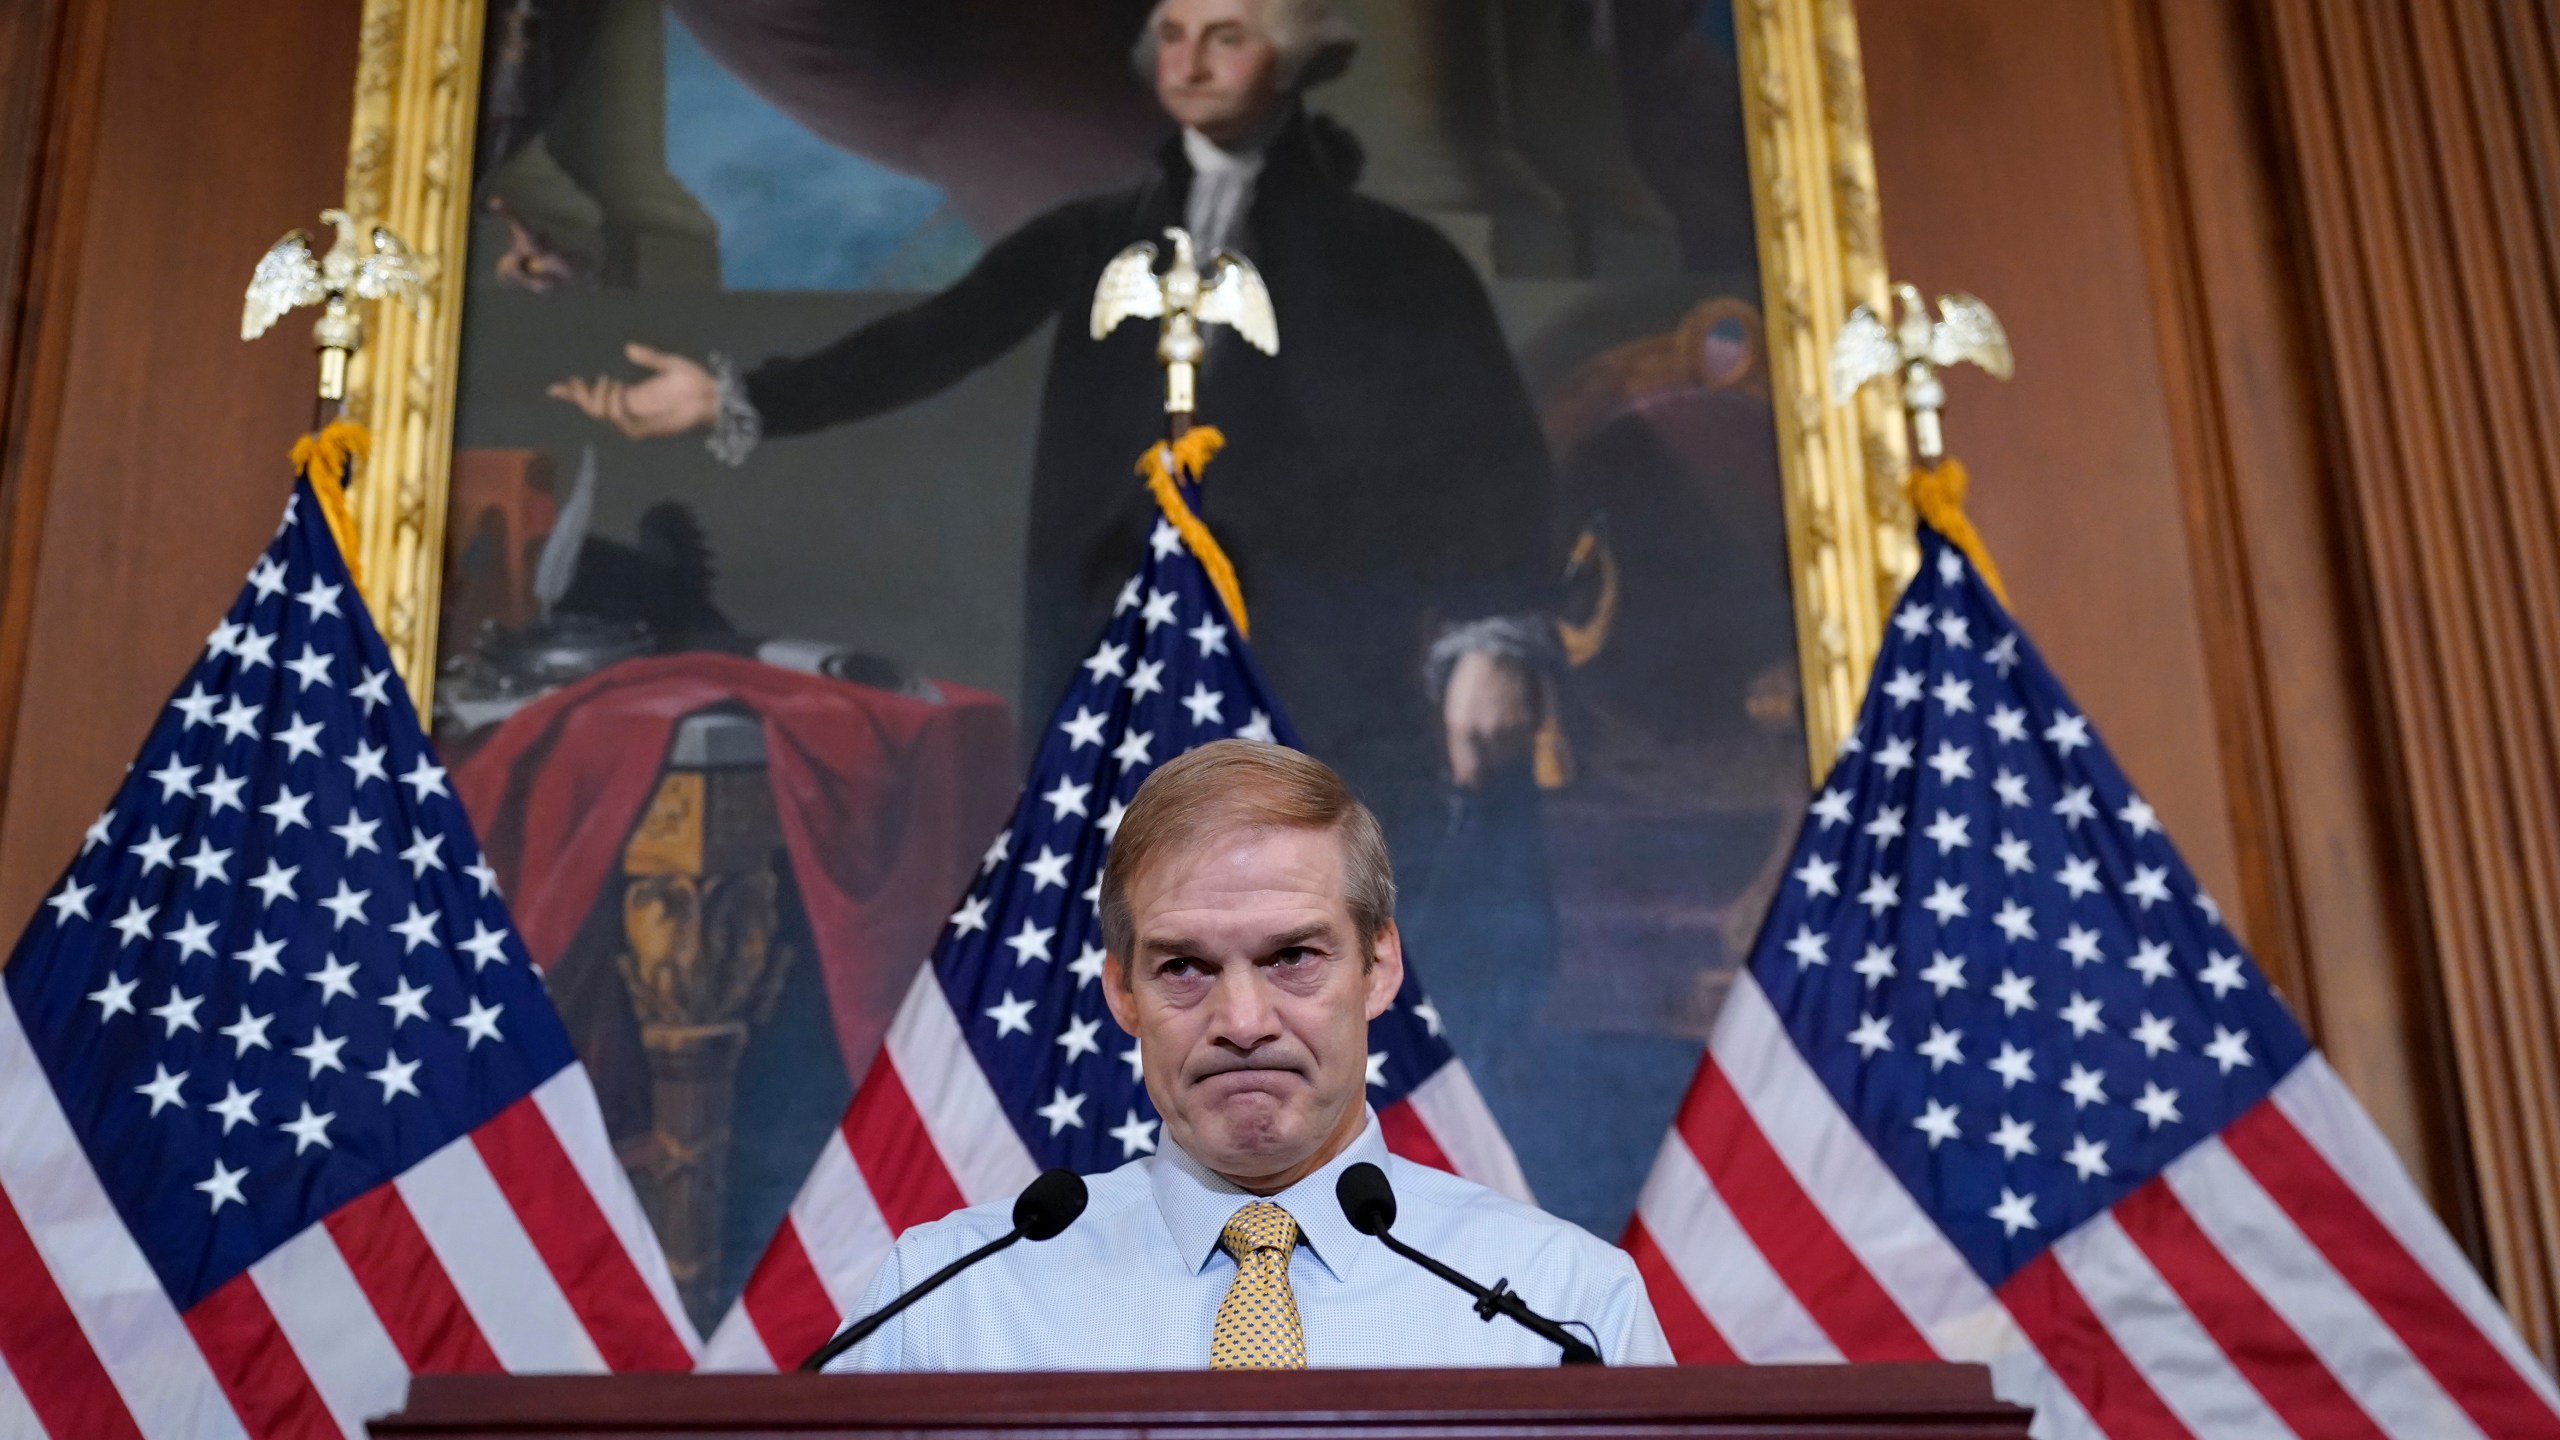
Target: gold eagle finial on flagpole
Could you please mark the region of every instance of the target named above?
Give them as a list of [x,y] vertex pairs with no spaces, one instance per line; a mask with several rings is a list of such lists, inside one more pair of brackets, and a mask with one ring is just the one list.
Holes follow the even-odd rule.
[[1855,307],[1837,335],[1831,354],[1831,386],[1835,403],[1846,403],[1863,385],[1899,371],[1902,381],[1902,403],[1911,427],[1915,455],[1923,468],[1934,466],[1945,456],[1941,413],[1946,394],[1937,369],[1961,362],[1974,363],[2001,380],[2013,372],[2012,351],[1998,319],[1984,302],[1960,291],[1940,295],[1934,321],[1920,291],[1910,284],[1896,284],[1898,322],[1890,325],[1866,304]]
[[1160,323],[1157,356],[1166,373],[1166,409],[1170,433],[1179,438],[1196,407],[1197,370],[1205,349],[1203,325],[1226,324],[1262,353],[1275,356],[1280,342],[1270,295],[1256,268],[1240,254],[1223,248],[1211,253],[1203,267],[1196,262],[1193,238],[1180,226],[1166,229],[1172,255],[1163,273],[1155,271],[1159,250],[1154,242],[1139,242],[1123,249],[1105,266],[1096,289],[1090,320],[1090,336],[1098,341],[1128,319],[1157,319]]
[[344,400],[348,356],[363,343],[362,319],[350,302],[395,297],[416,312],[433,267],[388,228],[376,225],[365,237],[348,211],[329,208],[320,217],[335,229],[335,242],[324,256],[314,257],[308,231],[291,230],[258,260],[244,298],[241,331],[243,341],[257,339],[290,310],[314,304],[325,306],[314,332],[314,344],[321,357],[320,398],[327,403]]

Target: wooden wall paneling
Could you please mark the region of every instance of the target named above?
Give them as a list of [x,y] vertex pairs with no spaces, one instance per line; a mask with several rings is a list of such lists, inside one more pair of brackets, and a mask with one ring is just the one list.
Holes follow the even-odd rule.
[[2560,368],[2553,365],[2553,95],[2550,15],[2498,0],[2265,0],[2266,26],[2299,183],[2306,242],[2337,410],[2340,467],[2353,501],[2424,904],[2447,1006],[2493,1281],[2546,1362],[2560,1344],[2553,1266],[2560,1257],[2560,1073],[2553,968],[2560,959],[2560,752],[2553,716],[2560,671],[2560,531],[2555,531],[2551,477],[2560,471]]
[[2262,932],[2242,884],[2189,547],[2177,453],[2172,445],[2136,190],[2128,167],[2109,12],[2103,4],[2018,5],[2009,0],[1865,0],[1858,9],[1888,260],[1896,280],[1980,294],[2000,315],[2017,351],[2017,378],[2003,385],[1968,367],[1949,371],[1948,446],[1973,474],[1968,507],[2000,566],[2020,616],[2212,891],[2227,898],[2244,936]]
[[8,803],[0,813],[0,933],[15,935],[113,787],[166,696],[272,529],[291,481],[283,453],[309,421],[314,372],[306,319],[248,347],[237,338],[240,296],[252,263],[278,235],[340,198],[359,10],[338,0],[72,0],[73,13],[99,11],[102,38],[92,93],[95,134],[48,262],[62,265],[60,292],[31,329],[56,399],[31,406],[30,433],[49,425],[52,443],[17,464],[18,475],[46,489],[23,582],[26,646],[7,761]]
[[2153,295],[2171,428],[2185,482],[2197,595],[2208,649],[2252,944],[2261,961],[2455,1230],[2477,1252],[2479,1231],[2440,996],[2414,908],[2415,870],[2399,821],[2390,743],[2376,723],[2376,680],[2366,654],[2369,614],[2341,489],[2332,481],[2317,361],[2305,318],[2296,240],[2255,29],[2241,6],[2113,0],[2135,179],[2153,265]]
[[[43,213],[49,178],[60,169],[63,110],[70,109],[64,91],[78,92],[65,72],[72,61],[67,0],[25,0],[0,10],[0,338],[0,397],[9,395],[21,366],[15,340],[23,332],[38,260],[45,253]],[[8,434],[9,409],[0,408],[0,438]]]
[[2018,350],[2019,377],[2006,387],[1961,370],[1952,376],[1951,447],[1974,468],[1973,510],[2008,576],[2021,616],[2092,714],[2253,950],[2459,1233],[2477,1238],[2443,1024],[2416,909],[2387,717],[2377,717],[2352,512],[2335,479],[2283,157],[2249,0],[2160,5],[2134,0],[2023,7],[1994,0],[1872,0],[1860,9],[1889,254],[1898,278],[1977,291],[2002,313]]
[[7,806],[10,752],[33,606],[35,561],[41,529],[53,419],[60,400],[59,361],[68,330],[43,324],[73,293],[79,209],[68,201],[86,175],[105,10],[103,4],[32,0],[0,12],[0,811]]

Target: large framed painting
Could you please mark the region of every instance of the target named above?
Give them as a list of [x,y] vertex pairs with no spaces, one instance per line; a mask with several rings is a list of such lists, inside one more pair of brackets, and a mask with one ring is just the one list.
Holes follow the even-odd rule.
[[[1203,501],[1252,609],[1255,654],[1307,747],[1343,770],[1388,826],[1407,953],[1541,1203],[1615,1238],[1779,876],[1808,782],[1852,717],[1885,596],[1909,562],[1897,425],[1824,394],[1829,333],[1884,285],[1853,22],[1847,0],[971,0],[367,0],[348,205],[401,231],[439,263],[429,305],[380,315],[349,400],[378,443],[355,493],[364,579],[582,1055],[696,1318],[707,1330],[737,1294],[1013,802],[1026,760],[1146,541],[1146,495],[1130,466],[1164,426],[1150,336],[1083,327],[1102,259],[1175,224],[1258,263],[1279,321],[1276,356],[1211,336],[1198,415],[1228,435]],[[1220,90],[1219,24],[1267,25],[1282,60],[1261,88]]]

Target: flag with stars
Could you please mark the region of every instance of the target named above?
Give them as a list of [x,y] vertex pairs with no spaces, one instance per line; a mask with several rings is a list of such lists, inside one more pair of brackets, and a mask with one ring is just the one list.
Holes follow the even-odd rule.
[[[1097,911],[1104,858],[1130,797],[1155,766],[1198,745],[1232,736],[1292,746],[1297,742],[1203,565],[1172,523],[1159,518],[1144,559],[1119,596],[1113,618],[1050,722],[1008,827],[989,844],[979,872],[907,995],[879,1053],[733,1308],[706,1345],[705,1369],[789,1369],[826,1340],[855,1306],[898,1233],[964,1206],[1012,1195],[1046,1167],[1105,1171],[1156,1149],[1160,1123],[1140,1080],[1135,1043],[1108,1016],[1099,982],[1105,960]],[[1401,994],[1370,1027],[1369,1095],[1392,1151],[1524,1198],[1527,1188],[1507,1142],[1441,1032],[1440,1020],[1409,966]],[[1199,493],[1185,482],[1180,498],[1196,506]]]
[[596,1100],[307,483],[298,484],[282,525],[0,975],[0,1434],[186,1436],[361,1434],[365,1419],[398,1408],[414,1372],[688,1369],[697,1345],[652,1232],[610,1147]]
[[2003,1397],[2038,1410],[2040,1436],[2511,1436],[2560,1434],[2552,1386],[2366,1116],[2275,995],[2076,706],[1957,547],[1924,527],[1922,569],[1893,616],[1860,719],[1806,818],[1783,886],[1643,1193],[1626,1239],[1684,1362],[1987,1361]]

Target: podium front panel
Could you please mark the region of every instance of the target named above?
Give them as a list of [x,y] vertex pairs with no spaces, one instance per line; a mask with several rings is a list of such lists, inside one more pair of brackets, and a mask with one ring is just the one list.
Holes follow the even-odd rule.
[[1584,1369],[974,1374],[843,1376],[420,1376],[402,1412],[372,1422],[375,1437],[503,1437],[838,1436],[1077,1440],[1229,1440],[1247,1435],[1352,1440],[1356,1437],[1771,1437],[1928,1437],[1932,1440],[2013,1440],[2028,1433],[2029,1412],[1994,1399],[1987,1369],[1966,1364]]

